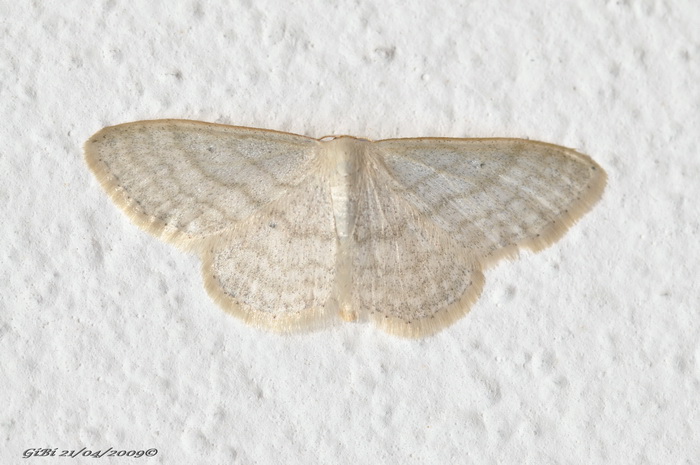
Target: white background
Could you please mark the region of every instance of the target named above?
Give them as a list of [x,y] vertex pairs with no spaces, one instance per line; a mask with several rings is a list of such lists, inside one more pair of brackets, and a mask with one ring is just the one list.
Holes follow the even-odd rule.
[[[134,463],[134,459],[20,459],[27,448],[158,450],[158,454],[135,463],[351,464],[376,463],[700,464],[700,319],[698,313],[700,266],[700,9],[694,1],[336,1],[281,2],[270,0],[228,2],[114,1],[21,2],[0,0],[0,209],[0,463]],[[103,126],[152,118],[183,118],[273,129],[314,136],[345,134],[374,138],[429,136],[462,137],[524,137],[572,147],[595,158],[608,172],[610,182],[601,202],[558,243],[539,254],[523,253],[518,261],[504,262],[487,272],[485,291],[469,315],[434,337],[416,341],[399,339],[363,324],[342,324],[316,333],[284,337],[250,328],[213,305],[202,286],[198,260],[137,229],[109,200],[83,162],[82,143]]]

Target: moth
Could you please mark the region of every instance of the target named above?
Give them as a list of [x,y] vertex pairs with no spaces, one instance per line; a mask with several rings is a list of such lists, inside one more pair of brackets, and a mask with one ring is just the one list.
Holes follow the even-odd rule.
[[85,142],[86,163],[114,202],[139,226],[154,235],[201,257],[204,284],[212,299],[229,312],[254,326],[284,332],[317,328],[341,319],[348,321],[371,321],[390,334],[420,338],[438,331],[466,314],[482,292],[485,268],[523,248],[537,251],[553,243],[600,199],[606,183],[605,171],[589,157],[567,148],[537,141],[503,138],[477,139],[424,138],[373,140],[335,135],[318,139],[283,132],[183,120],[138,121],[102,129]]

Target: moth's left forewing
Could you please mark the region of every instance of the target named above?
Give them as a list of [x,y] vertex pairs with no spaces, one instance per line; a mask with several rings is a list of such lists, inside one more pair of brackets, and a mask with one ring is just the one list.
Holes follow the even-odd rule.
[[183,120],[153,120],[135,122],[104,128],[85,142],[85,156],[88,166],[117,205],[140,227],[162,239],[188,249],[198,248],[206,238],[218,234],[239,224],[271,202],[284,196],[312,167],[318,142],[306,137],[272,131]]

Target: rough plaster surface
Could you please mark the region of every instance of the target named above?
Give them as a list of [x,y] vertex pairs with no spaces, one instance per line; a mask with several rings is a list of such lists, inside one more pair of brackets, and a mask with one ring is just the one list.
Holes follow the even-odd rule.
[[[52,463],[59,458],[21,459],[26,448],[159,450],[147,463],[700,463],[700,321],[698,314],[700,263],[700,161],[698,129],[700,125],[700,7],[690,1],[639,1],[309,2],[283,5],[271,0],[231,2],[14,2],[0,0],[0,141],[0,204],[5,214],[0,229],[0,463]],[[81,144],[103,125],[168,116],[275,129],[310,135],[345,134],[375,138],[423,136],[527,137],[576,148],[606,167],[610,184],[600,204],[553,247],[489,270],[484,294],[467,317],[432,338],[416,341],[393,338],[368,325],[345,325],[312,334],[284,337],[249,328],[220,310],[204,293],[196,256],[187,255],[139,230],[109,201],[83,163]],[[102,457],[105,463],[124,463],[134,459]]]

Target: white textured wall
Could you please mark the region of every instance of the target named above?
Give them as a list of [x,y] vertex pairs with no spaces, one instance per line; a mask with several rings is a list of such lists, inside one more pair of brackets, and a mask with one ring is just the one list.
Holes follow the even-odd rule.
[[[58,459],[20,458],[28,448],[159,450],[141,463],[418,463],[700,463],[700,330],[698,281],[700,274],[700,9],[694,1],[464,1],[408,2],[314,1],[285,4],[272,0],[228,2],[105,1],[23,2],[0,0],[0,206],[0,463],[53,463]],[[110,202],[82,161],[81,143],[102,126],[167,116],[282,130],[315,136],[346,134],[376,138],[420,136],[529,137],[575,148],[590,155],[608,170],[610,184],[601,203],[553,247],[489,270],[483,296],[466,318],[432,338],[419,341],[396,339],[365,325],[347,324],[309,335],[282,337],[249,328],[214,306],[202,287],[198,260],[140,231]],[[103,458],[93,463],[127,463],[131,460]]]

